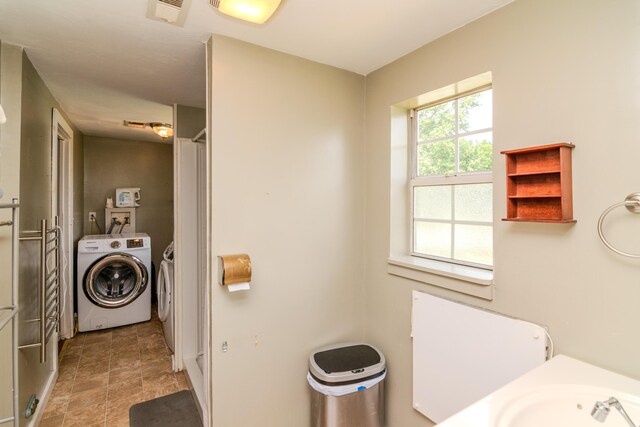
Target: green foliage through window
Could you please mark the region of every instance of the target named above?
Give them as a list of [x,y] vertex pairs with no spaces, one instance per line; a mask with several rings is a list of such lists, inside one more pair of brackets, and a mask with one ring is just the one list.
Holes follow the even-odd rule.
[[469,172],[488,171],[492,170],[492,152],[491,111],[492,107],[491,90],[487,90],[450,101],[428,107],[417,111],[417,135],[418,139],[417,154],[417,176],[439,175],[460,172]]

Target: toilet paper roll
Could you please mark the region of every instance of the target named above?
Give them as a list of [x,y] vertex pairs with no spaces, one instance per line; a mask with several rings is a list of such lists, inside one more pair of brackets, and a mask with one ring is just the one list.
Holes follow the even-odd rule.
[[252,270],[251,265],[251,261],[248,255],[244,254],[237,254],[233,255],[227,255],[218,257],[219,259],[219,283],[224,286],[244,283],[248,284],[251,280]]
[[250,283],[246,282],[242,283],[228,285],[226,286],[229,292],[235,292],[239,291],[250,290]]

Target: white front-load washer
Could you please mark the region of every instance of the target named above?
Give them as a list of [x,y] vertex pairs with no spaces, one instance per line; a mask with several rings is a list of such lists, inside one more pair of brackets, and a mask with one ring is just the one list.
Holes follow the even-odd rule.
[[174,274],[173,251],[173,241],[165,250],[158,275],[157,285],[158,299],[158,316],[162,323],[166,343],[172,353],[175,353],[174,346],[175,338],[174,309]]
[[89,235],[82,238],[78,244],[77,280],[78,328],[80,332],[116,327],[151,320],[151,244],[150,237],[144,233],[117,235]]

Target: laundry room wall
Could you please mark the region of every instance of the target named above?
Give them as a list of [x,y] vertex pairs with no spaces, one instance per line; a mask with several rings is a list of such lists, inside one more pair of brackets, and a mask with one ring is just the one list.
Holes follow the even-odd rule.
[[[71,123],[34,67],[25,51],[22,51],[21,87],[20,178],[20,231],[37,230],[42,219],[51,218],[52,128],[52,112],[55,107],[69,124]],[[21,242],[20,247],[19,278],[19,291],[20,319],[24,321],[38,316],[38,278],[40,268],[38,255],[39,247],[36,242]],[[39,363],[39,348],[33,348],[20,351],[19,365],[20,369],[20,407],[25,408],[29,398],[33,393],[41,399],[51,372],[53,368],[51,360],[46,364]],[[20,337],[21,343],[30,343],[39,341],[39,330],[36,323],[21,323]],[[82,146],[83,136],[74,126],[70,125],[73,132],[73,143]],[[50,341],[48,348],[56,343]],[[74,235],[74,240],[78,239],[80,235]],[[74,195],[74,201],[79,199]],[[77,217],[75,222],[81,222]],[[78,191],[76,186],[73,191]]]
[[181,105],[176,105],[175,108],[176,119],[174,125],[177,137],[182,138],[194,138],[206,125],[206,109],[202,108],[185,106]]
[[83,182],[82,167],[77,165],[82,161],[83,134],[74,126],[43,81],[29,59],[27,54],[23,52],[22,90],[21,151],[20,201],[22,206],[21,213],[21,229],[33,230],[38,228],[39,220],[49,216],[51,211],[51,141],[52,111],[55,107],[65,119],[73,131],[73,159],[74,173],[73,180],[74,202],[74,227],[73,234],[74,242],[82,238],[82,218],[81,214],[83,191]]
[[96,211],[98,223],[103,233],[106,232],[104,223],[105,203],[107,197],[115,197],[115,188],[141,187],[141,198],[140,207],[136,208],[136,232],[143,232],[149,234],[152,244],[152,257],[157,272],[162,258],[162,253],[173,237],[173,144],[125,140],[92,136],[86,136],[84,148],[84,234],[100,234],[96,226],[88,222],[88,212]]
[[84,138],[82,134],[80,134],[80,138],[76,141],[74,138],[73,149],[73,209],[74,225],[73,236],[75,251],[74,249],[74,254],[76,253],[78,240],[84,236],[84,221],[85,217],[84,210]]

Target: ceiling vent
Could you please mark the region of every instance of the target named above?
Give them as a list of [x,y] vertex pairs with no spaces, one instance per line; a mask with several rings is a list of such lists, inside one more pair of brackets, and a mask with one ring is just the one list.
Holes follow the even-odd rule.
[[184,24],[189,6],[190,6],[191,0],[148,0],[147,17],[154,20],[158,20],[164,22],[179,26],[184,26]]
[[144,128],[148,125],[147,124],[146,122],[142,122],[134,121],[124,120],[124,126],[128,127],[137,128]]

